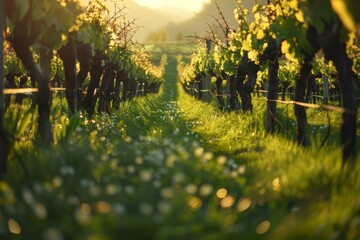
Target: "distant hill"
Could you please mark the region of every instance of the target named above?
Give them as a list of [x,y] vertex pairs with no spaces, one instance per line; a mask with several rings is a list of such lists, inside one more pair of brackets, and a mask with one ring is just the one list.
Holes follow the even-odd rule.
[[[190,19],[178,24],[172,24],[167,26],[166,28],[168,35],[169,40],[175,40],[178,35],[180,34],[184,36],[194,35],[194,33],[203,36],[209,28],[209,25],[214,26],[212,25],[217,25],[213,17],[219,18],[219,12],[216,7],[215,1],[212,2],[204,6],[203,10]],[[236,22],[234,18],[234,14],[233,14],[236,4],[234,0],[226,0],[226,5],[224,2],[219,4],[221,10],[225,17],[227,22],[232,26],[236,26]]]
[[[166,7],[154,10],[140,5],[135,2],[131,0],[125,0],[124,3],[125,7],[126,17],[129,20],[135,19],[137,24],[140,28],[133,37],[139,41],[144,41],[149,34],[159,29],[163,28],[170,23],[176,24],[189,17],[193,14],[185,11],[174,11],[174,8],[170,9]],[[180,12],[176,14],[173,12]]]
[[[169,6],[157,9],[152,9],[142,6],[131,0],[124,0],[123,3],[125,6],[126,18],[129,20],[135,19],[136,23],[139,27],[138,31],[134,34],[134,39],[142,42],[146,41],[147,37],[152,34],[160,32],[163,33],[165,28],[168,41],[178,40],[179,36],[184,37],[194,35],[195,33],[200,36],[204,36],[209,29],[209,26],[219,26],[214,18],[214,17],[220,19],[220,14],[216,6],[217,1],[226,20],[232,28],[237,29],[237,22],[234,18],[234,10],[237,6],[237,0],[212,0],[209,4],[205,4],[203,10],[196,14]],[[254,0],[242,0],[242,5],[247,9],[251,10],[254,4]],[[258,2],[266,2],[266,0],[258,0]]]
[[[202,11],[197,14],[193,17],[183,22],[176,24],[169,24],[166,28],[168,35],[168,40],[175,40],[179,35],[186,36],[194,35],[194,33],[200,36],[204,36],[209,29],[209,25],[212,26],[218,26],[218,24],[214,18],[221,19],[220,14],[216,6],[216,1],[220,7],[221,11],[229,25],[233,28],[237,29],[237,22],[234,17],[234,9],[237,8],[236,0],[212,0],[210,3],[205,5]],[[254,4],[254,0],[242,0],[242,6],[243,6],[251,11]],[[267,2],[264,0],[262,0],[258,2]]]

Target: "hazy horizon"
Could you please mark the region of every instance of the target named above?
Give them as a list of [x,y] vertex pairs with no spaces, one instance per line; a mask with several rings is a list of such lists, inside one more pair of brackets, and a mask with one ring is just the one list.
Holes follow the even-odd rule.
[[[136,25],[139,27],[133,36],[134,40],[141,42],[146,42],[152,34],[153,36],[162,31],[166,31],[166,40],[172,41],[192,34],[197,31],[200,35],[208,29],[208,23],[213,24],[214,20],[211,16],[215,16],[218,15],[218,11],[215,6],[215,0],[107,0],[107,5],[111,13],[114,8],[114,4],[121,6],[125,6],[124,11],[127,20],[131,20],[135,19]],[[235,0],[229,0],[220,2],[220,5],[229,21],[234,21],[233,10],[236,7]],[[80,0],[85,3],[89,0]]]
[[177,11],[181,11],[181,10],[195,14],[201,11],[206,3],[210,3],[212,1],[210,0],[131,0],[142,6],[144,6],[153,9],[160,9],[166,7],[172,7]]

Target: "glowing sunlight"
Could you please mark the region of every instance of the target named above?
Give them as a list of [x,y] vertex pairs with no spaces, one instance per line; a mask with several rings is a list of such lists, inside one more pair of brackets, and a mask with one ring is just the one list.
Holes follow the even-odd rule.
[[210,0],[133,0],[136,2],[141,5],[154,9],[163,7],[168,6],[170,6],[184,9],[185,10],[192,12],[199,12],[202,8],[203,5],[210,2]]

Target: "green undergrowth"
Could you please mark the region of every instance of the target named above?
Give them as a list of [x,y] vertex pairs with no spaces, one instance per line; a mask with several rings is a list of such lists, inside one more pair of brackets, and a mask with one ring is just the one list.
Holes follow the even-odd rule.
[[[273,135],[267,135],[264,130],[264,121],[265,101],[255,98],[253,114],[233,113],[225,113],[217,109],[216,103],[204,103],[196,100],[182,92],[179,102],[186,121],[193,123],[193,129],[204,141],[204,147],[227,156],[231,156],[234,163],[246,179],[246,184],[241,188],[245,195],[255,200],[255,208],[262,205],[266,206],[269,220],[272,225],[266,238],[273,239],[357,239],[360,235],[359,229],[360,225],[360,193],[359,165],[348,171],[344,170],[341,165],[341,149],[339,145],[339,128],[341,115],[337,113],[311,109],[307,110],[309,122],[308,129],[308,146],[304,148],[298,146],[295,141],[295,121],[293,111],[287,106],[279,106],[277,133]],[[359,136],[357,145],[359,150]],[[360,161],[359,154],[356,161]]]
[[185,94],[176,84],[176,69],[175,54],[170,54],[164,84],[158,94],[137,98],[121,105],[120,111],[113,111],[110,115],[99,114],[90,120],[80,114],[69,119],[66,115],[65,99],[53,98],[52,119],[55,141],[51,148],[46,148],[34,141],[36,128],[36,111],[23,107],[12,106],[6,116],[9,130],[17,136],[13,140],[13,149],[10,155],[8,176],[0,183],[0,239],[47,239],[51,240],[80,239],[194,239],[198,240],[239,239],[356,239],[360,236],[359,227],[360,195],[359,166],[355,166],[348,174],[341,174],[341,150],[338,146],[338,125],[341,118],[337,115],[330,115],[331,125],[330,138],[321,149],[320,145],[328,129],[327,118],[321,111],[309,110],[309,144],[305,149],[297,146],[294,140],[294,120],[291,108],[280,108],[278,134],[266,135],[263,129],[264,101],[255,101],[254,113],[250,115],[220,112],[215,105],[201,102]]

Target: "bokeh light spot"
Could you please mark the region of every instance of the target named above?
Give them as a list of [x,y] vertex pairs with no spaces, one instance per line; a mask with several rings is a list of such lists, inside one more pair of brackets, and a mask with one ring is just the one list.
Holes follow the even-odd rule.
[[235,202],[235,198],[232,196],[227,196],[223,198],[220,202],[221,207],[224,208],[229,208],[233,206]]
[[257,234],[262,235],[260,234],[265,234],[269,230],[271,225],[270,221],[267,220],[262,222],[257,226],[256,230]]
[[238,211],[243,212],[247,210],[251,205],[252,202],[250,198],[244,198],[240,200],[237,206]]
[[226,197],[228,192],[227,189],[223,188],[221,188],[217,190],[216,195],[219,199],[222,199]]
[[189,206],[195,209],[200,208],[202,205],[202,200],[196,197],[190,197],[187,202]]
[[21,232],[21,227],[19,223],[13,219],[10,218],[8,221],[8,228],[11,233],[16,234],[20,234]]
[[104,201],[98,201],[96,204],[96,210],[100,213],[106,214],[110,212],[111,210],[111,206],[108,202]]

